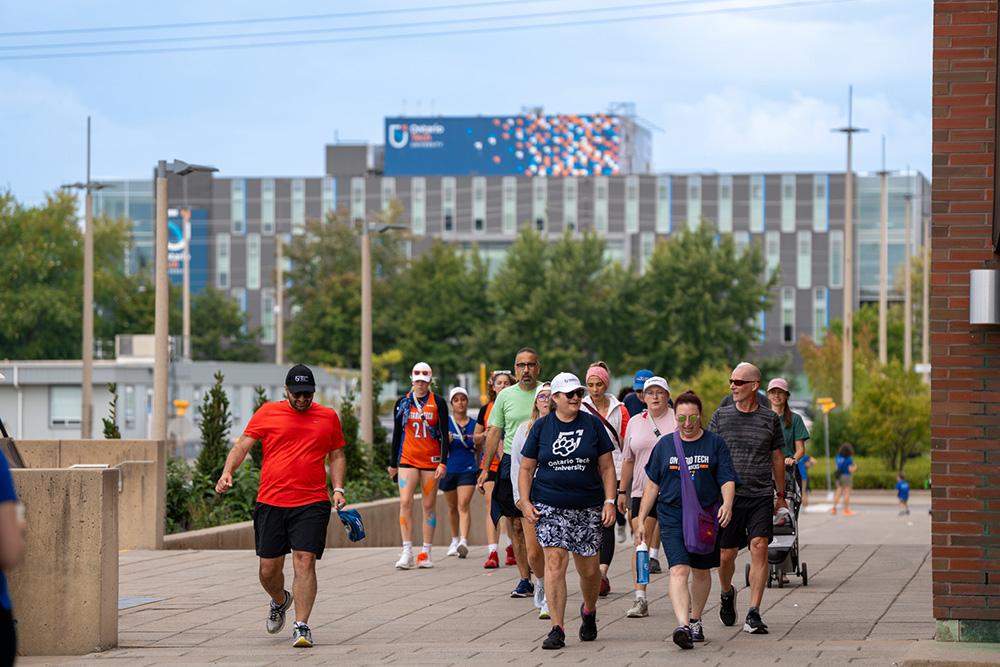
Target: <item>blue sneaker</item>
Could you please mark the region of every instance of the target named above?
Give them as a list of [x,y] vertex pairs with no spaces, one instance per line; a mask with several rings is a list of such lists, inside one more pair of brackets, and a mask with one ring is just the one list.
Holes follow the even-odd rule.
[[293,646],[307,648],[313,646],[313,641],[310,629],[306,624],[302,623],[296,625],[293,631]]
[[293,598],[291,591],[285,590],[285,600],[283,604],[279,606],[274,604],[271,600],[269,607],[269,614],[266,623],[266,629],[269,634],[277,634],[284,627],[287,610],[292,606]]
[[510,597],[513,598],[525,598],[533,595],[534,591],[534,587],[528,578],[521,578],[516,588],[511,592]]

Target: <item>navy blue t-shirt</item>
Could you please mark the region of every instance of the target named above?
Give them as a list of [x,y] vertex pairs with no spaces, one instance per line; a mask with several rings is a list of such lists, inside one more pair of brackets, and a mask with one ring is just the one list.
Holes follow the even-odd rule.
[[[477,471],[477,464],[473,441],[473,435],[477,421],[469,418],[464,428],[459,426],[453,417],[449,417],[449,424],[448,439],[450,447],[447,463],[447,473]],[[452,433],[463,437],[465,444],[451,437]]]
[[581,410],[572,422],[562,422],[554,412],[540,418],[533,424],[522,450],[522,457],[537,459],[538,466],[531,493],[531,501],[565,509],[579,509],[601,506],[605,499],[603,486],[598,467],[598,459],[600,455],[613,451],[614,447],[603,424],[595,417]]
[[[699,500],[704,508],[721,499],[721,486],[730,481],[741,484],[733,464],[728,447],[722,437],[705,429],[698,440],[687,442],[681,441]],[[670,433],[661,437],[655,446],[645,468],[648,478],[659,486],[658,503],[681,507],[681,487],[674,436]]]

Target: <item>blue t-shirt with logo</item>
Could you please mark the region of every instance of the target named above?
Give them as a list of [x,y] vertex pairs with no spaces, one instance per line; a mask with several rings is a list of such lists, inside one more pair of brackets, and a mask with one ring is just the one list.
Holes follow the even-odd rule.
[[[0,451],[0,503],[13,502],[17,503],[17,497],[8,463],[4,454]],[[12,606],[11,599],[10,599],[5,576],[0,570],[0,608],[10,612]]]
[[909,484],[905,480],[897,482],[896,487],[897,493],[899,500],[908,500],[910,488]]
[[[681,441],[688,467],[701,505],[706,507],[721,499],[721,486],[728,482],[735,482],[737,486],[741,484],[725,441],[721,436],[705,429],[700,438],[691,442]],[[648,478],[659,486],[658,503],[680,507],[682,503],[681,481],[673,432],[661,437],[655,446],[645,468]]]
[[854,464],[853,457],[848,456],[846,457],[838,455],[835,458],[838,474],[843,475],[851,475],[850,466]]
[[[453,417],[449,417],[449,426],[448,439],[450,444],[446,473],[453,473],[473,471],[478,470],[473,441],[473,435],[476,425],[476,421],[470,418],[464,428],[459,426]],[[457,440],[451,437],[451,434],[457,434],[463,440]]]
[[572,422],[562,422],[554,412],[540,418],[533,424],[522,449],[522,458],[537,459],[538,465],[531,492],[531,501],[559,508],[580,509],[601,506],[606,498],[598,467],[598,458],[603,454],[612,452],[614,447],[603,424],[595,417],[581,410]]

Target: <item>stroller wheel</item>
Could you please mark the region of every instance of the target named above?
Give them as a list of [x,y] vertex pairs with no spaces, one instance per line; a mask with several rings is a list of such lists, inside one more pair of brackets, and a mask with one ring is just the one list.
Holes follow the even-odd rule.
[[771,571],[769,571],[768,574],[766,585],[767,588],[772,588],[773,581],[774,577],[774,573]]
[[784,586],[784,577],[783,573],[779,572],[777,577],[778,588],[783,588]]
[[801,563],[801,575],[803,587],[808,585],[808,578],[807,567],[805,563]]
[[750,564],[746,564],[745,571],[745,576],[746,586],[749,587],[750,585],[750,571],[751,567]]

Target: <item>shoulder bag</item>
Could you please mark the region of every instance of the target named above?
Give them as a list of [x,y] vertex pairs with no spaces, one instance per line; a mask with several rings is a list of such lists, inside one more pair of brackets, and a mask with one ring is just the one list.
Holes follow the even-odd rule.
[[675,431],[673,437],[678,459],[678,470],[681,479],[682,503],[682,522],[685,547],[688,552],[694,554],[708,554],[714,551],[718,530],[718,501],[706,508],[701,506],[686,460],[679,432]]

